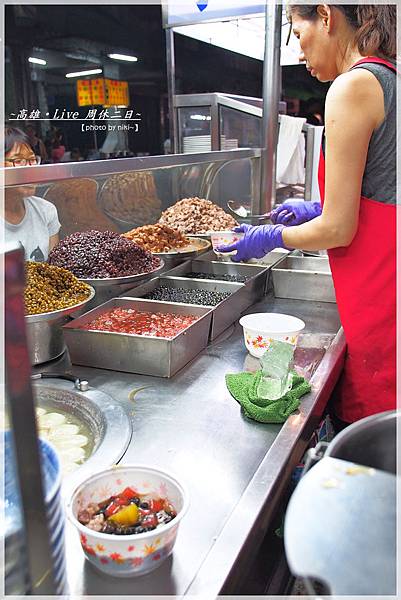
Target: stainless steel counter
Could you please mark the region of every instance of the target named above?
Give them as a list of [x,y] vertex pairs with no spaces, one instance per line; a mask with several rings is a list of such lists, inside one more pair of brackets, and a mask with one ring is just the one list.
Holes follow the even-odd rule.
[[[260,424],[243,418],[239,406],[226,389],[224,375],[255,367],[243,343],[242,328],[237,324],[230,328],[171,380],[74,366],[73,372],[94,386],[110,394],[131,412],[133,425],[133,437],[121,463],[148,463],[173,471],[189,488],[191,506],[181,525],[173,554],[158,570],[138,578],[119,579],[106,576],[96,571],[84,558],[76,531],[67,526],[67,564],[70,593],[76,595],[165,595],[234,593],[240,577],[254,557],[289,481],[292,470],[302,455],[311,433],[316,425],[341,370],[345,348],[345,343],[335,304],[278,299],[267,297],[246,312],[282,312],[299,316],[306,322],[305,341],[309,340],[310,349],[300,349],[297,360],[308,368],[318,365],[311,380],[313,391],[303,399],[300,409],[283,426]],[[142,388],[131,401],[128,394],[138,388]],[[328,348],[325,353],[315,347],[324,343]],[[59,364],[47,368],[61,369]]]

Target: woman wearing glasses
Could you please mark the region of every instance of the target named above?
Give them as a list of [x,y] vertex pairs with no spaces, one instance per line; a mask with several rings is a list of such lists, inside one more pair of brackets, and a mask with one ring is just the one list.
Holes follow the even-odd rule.
[[[5,236],[6,242],[20,242],[24,249],[26,260],[31,260],[39,262],[47,260],[49,252],[59,241],[60,224],[56,207],[48,201],[35,195],[36,185],[26,185],[5,189],[4,222]],[[34,153],[24,132],[16,128],[6,127],[4,133],[4,167],[18,167],[38,164],[38,160]]]

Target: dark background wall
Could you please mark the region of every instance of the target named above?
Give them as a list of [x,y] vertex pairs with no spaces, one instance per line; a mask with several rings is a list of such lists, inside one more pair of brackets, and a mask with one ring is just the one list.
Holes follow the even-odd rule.
[[[168,136],[165,37],[162,24],[160,7],[148,5],[61,5],[9,5],[5,7],[6,69],[6,114],[24,108],[38,108],[40,95],[44,96],[51,112],[56,108],[77,109],[75,81],[64,77],[66,72],[102,66],[105,76],[129,81],[131,103],[143,117],[139,133],[130,135],[130,149],[135,153],[159,154],[163,152],[163,141]],[[175,35],[177,93],[189,93],[219,91],[260,97],[262,93],[262,62],[180,35]],[[297,107],[302,112],[304,103],[307,112],[307,98],[324,98],[327,88],[311,78],[302,65],[282,68],[283,97],[301,99]],[[77,146],[86,152],[93,144],[93,134],[83,134],[77,124],[64,123],[56,123],[63,130],[68,148]],[[107,58],[107,52],[120,51],[138,56],[138,63],[117,63]],[[32,54],[48,59],[46,67],[32,67],[26,59]],[[98,144],[103,141],[100,134]]]

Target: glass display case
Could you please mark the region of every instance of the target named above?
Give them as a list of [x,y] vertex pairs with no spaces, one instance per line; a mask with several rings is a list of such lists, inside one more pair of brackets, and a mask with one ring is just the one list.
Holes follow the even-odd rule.
[[[185,152],[219,150],[229,150],[237,148],[260,148],[262,144],[262,135],[261,124],[263,100],[258,98],[219,93],[206,93],[202,94],[175,95],[174,104],[178,126],[178,152]],[[285,102],[280,102],[280,113],[285,113]]]
[[[238,148],[263,148],[263,129],[262,125],[263,113],[263,99],[220,93],[200,94],[176,95],[174,99],[174,107],[176,119],[178,126],[178,152],[186,153],[195,152],[206,152],[212,150],[230,150]],[[305,138],[305,184],[296,189],[292,186],[278,186],[277,199],[299,194],[307,200],[312,198],[313,181],[316,177],[317,161],[315,138],[318,128],[305,123],[302,128]],[[286,107],[285,102],[279,102],[279,120],[280,125],[281,114],[285,114]]]
[[5,189],[5,203],[12,202],[13,196],[34,196],[48,200],[56,206],[61,225],[60,238],[74,232],[92,229],[125,232],[135,227],[157,222],[164,210],[182,198],[195,197],[209,199],[229,213],[229,203],[251,206],[252,214],[260,214],[259,171],[260,149],[238,149],[228,152],[205,152],[193,154],[133,158],[22,167],[4,169]]

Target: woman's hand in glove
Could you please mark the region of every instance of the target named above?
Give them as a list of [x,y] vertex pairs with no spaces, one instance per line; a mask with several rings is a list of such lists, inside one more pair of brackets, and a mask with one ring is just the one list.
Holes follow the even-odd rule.
[[233,244],[217,247],[216,250],[220,252],[228,252],[237,251],[236,255],[232,255],[231,259],[235,262],[245,261],[251,258],[261,258],[271,251],[276,248],[286,248],[282,238],[283,225],[269,225],[253,226],[245,224],[241,224],[240,226],[235,228],[234,231],[244,233],[244,237]]
[[282,224],[288,226],[295,226],[309,221],[321,215],[322,211],[320,203],[300,200],[288,200],[271,211],[270,220],[275,224]]

